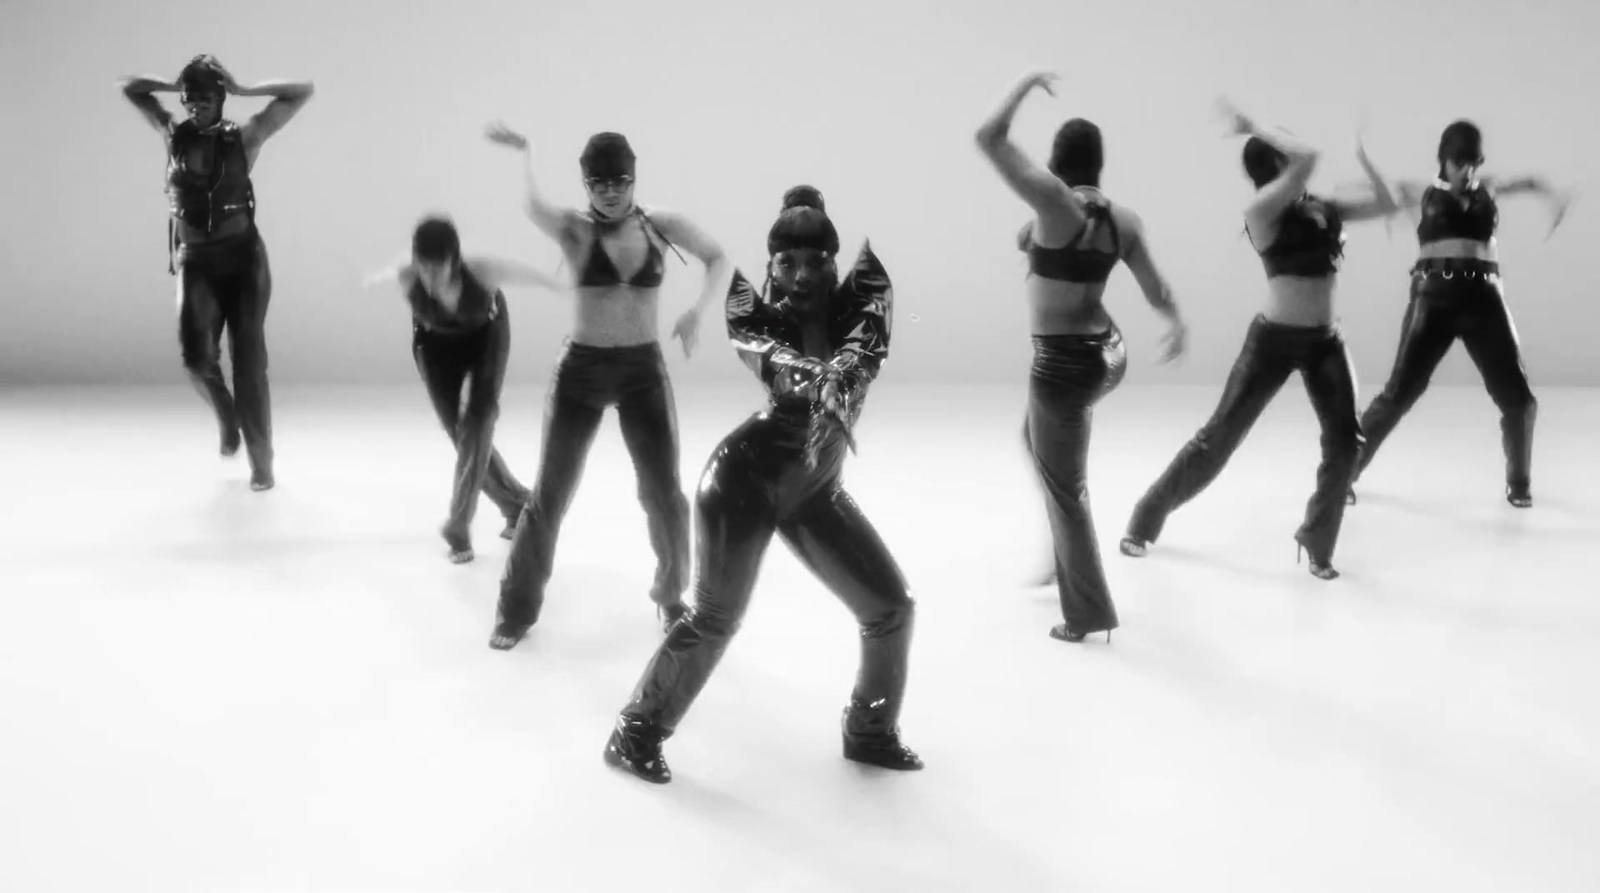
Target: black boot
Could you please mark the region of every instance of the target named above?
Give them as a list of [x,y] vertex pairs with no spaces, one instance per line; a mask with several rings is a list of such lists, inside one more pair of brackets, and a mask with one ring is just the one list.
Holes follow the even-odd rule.
[[849,728],[850,709],[846,708],[843,726],[843,757],[849,760],[895,771],[914,771],[923,769],[924,765],[919,756],[900,741],[898,729],[885,733],[850,733]]
[[605,747],[604,758],[607,765],[624,770],[645,781],[655,784],[665,784],[671,781],[671,771],[662,754],[662,743],[666,736],[658,730],[641,723],[631,722],[625,718],[620,718]]

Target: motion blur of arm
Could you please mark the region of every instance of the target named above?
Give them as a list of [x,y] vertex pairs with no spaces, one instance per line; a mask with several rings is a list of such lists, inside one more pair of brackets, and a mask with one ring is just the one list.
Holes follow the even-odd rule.
[[569,282],[520,262],[488,256],[472,256],[463,261],[491,293],[505,286],[527,286],[559,292],[570,291],[572,287]]
[[1161,362],[1170,362],[1182,354],[1186,348],[1187,328],[1167,282],[1153,261],[1142,222],[1133,212],[1128,212],[1132,225],[1129,229],[1126,249],[1123,258],[1149,305],[1169,323],[1168,331],[1163,338],[1165,346]]
[[1391,217],[1402,210],[1387,182],[1372,162],[1362,145],[1357,143],[1357,160],[1366,176],[1371,191],[1370,196],[1360,200],[1334,202],[1342,220],[1351,222]]
[[1511,196],[1525,194],[1530,194],[1538,196],[1545,200],[1552,215],[1552,220],[1549,233],[1553,234],[1562,222],[1576,195],[1575,190],[1555,188],[1545,177],[1532,175],[1501,179],[1490,176],[1483,177],[1479,180],[1497,196]]
[[1032,161],[1009,137],[1009,129],[1020,104],[1037,87],[1054,96],[1053,82],[1059,80],[1059,76],[1051,73],[1034,73],[1023,77],[1008,93],[987,120],[979,127],[975,137],[977,145],[1011,189],[1039,215],[1055,217],[1070,225],[1083,225],[1086,219],[1082,201],[1061,179]]
[[490,141],[517,151],[522,155],[524,163],[524,184],[526,213],[537,228],[560,244],[572,237],[580,214],[574,209],[560,207],[551,203],[538,186],[533,167],[534,161],[531,144],[525,136],[512,130],[503,123],[497,122],[487,127],[486,136]]
[[414,268],[409,258],[404,258],[391,263],[366,275],[362,280],[362,287],[368,289],[381,286],[396,286],[407,287],[415,274]]

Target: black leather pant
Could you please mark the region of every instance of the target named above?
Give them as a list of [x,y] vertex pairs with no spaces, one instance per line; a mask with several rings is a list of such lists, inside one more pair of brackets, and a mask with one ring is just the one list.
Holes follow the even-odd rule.
[[808,423],[803,411],[785,409],[754,415],[720,443],[707,464],[696,497],[698,561],[693,609],[673,625],[646,669],[622,715],[625,722],[648,735],[663,738],[672,734],[709,678],[744,617],[765,551],[775,532],[813,573],[847,605],[860,626],[860,665],[844,726],[848,735],[882,735],[896,732],[906,683],[914,607],[903,576],[883,541],[839,482],[847,445],[835,432],[822,442],[816,469],[806,470],[802,456]]
[[[253,227],[249,231],[212,242],[180,245],[175,258],[178,285],[179,333],[183,364],[198,392],[213,409],[223,440],[238,443],[234,438],[241,434],[253,472],[271,474],[274,457],[272,438],[268,361],[264,327],[271,291],[271,277],[267,251],[260,235]],[[227,329],[235,395],[230,393],[220,365],[221,336]]]
[[500,587],[498,623],[521,628],[536,624],[552,569],[560,527],[582,475],[587,456],[607,406],[617,407],[622,436],[633,462],[657,567],[651,599],[660,605],[679,603],[689,577],[689,506],[681,487],[675,405],[659,343],[622,347],[597,347],[569,342],[557,367],[547,395],[541,458],[536,484],[520,519]]
[[1182,449],[1137,505],[1127,530],[1127,538],[1150,543],[1159,538],[1168,515],[1195,497],[1214,481],[1267,406],[1294,371],[1299,370],[1321,427],[1321,462],[1317,471],[1316,486],[1296,537],[1318,563],[1330,564],[1345,511],[1345,494],[1354,470],[1362,434],[1356,413],[1353,373],[1346,346],[1336,327],[1302,327],[1273,323],[1259,316],[1253,322],[1212,417]]
[[1507,484],[1514,491],[1527,493],[1531,482],[1532,439],[1537,411],[1513,322],[1503,298],[1497,265],[1472,261],[1423,261],[1413,273],[1410,301],[1402,326],[1401,338],[1392,372],[1383,390],[1363,414],[1361,422],[1366,438],[1358,470],[1366,468],[1382,444],[1424,392],[1437,365],[1459,337],[1482,376],[1490,396],[1500,411]]
[[[473,332],[448,334],[415,329],[413,339],[413,357],[441,426],[457,448],[447,531],[464,543],[477,507],[480,490],[492,500],[506,519],[515,524],[529,493],[514,477],[493,445],[493,434],[500,410],[500,400],[510,347],[510,325],[502,296],[497,318]],[[466,390],[465,407],[461,398]]]
[[1087,483],[1087,461],[1094,404],[1120,384],[1126,370],[1126,354],[1121,334],[1114,326],[1102,334],[1034,336],[1034,358],[1030,376],[1028,416],[1024,432],[1045,494],[1057,569],[1056,579],[1062,613],[1069,632],[1084,634],[1114,629],[1120,625],[1105,577],[1092,514]]

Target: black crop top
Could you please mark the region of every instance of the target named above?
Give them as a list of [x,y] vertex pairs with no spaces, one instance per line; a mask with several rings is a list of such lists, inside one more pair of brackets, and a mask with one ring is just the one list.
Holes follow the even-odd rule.
[[[1106,282],[1120,258],[1122,245],[1118,228],[1108,200],[1099,194],[1087,195],[1079,191],[1085,202],[1086,225],[1075,240],[1062,247],[1050,248],[1038,245],[1032,238],[1032,222],[1025,225],[1020,237],[1021,247],[1027,253],[1030,273],[1047,279],[1076,283],[1099,284]],[[1112,244],[1110,251],[1091,247],[1102,225],[1109,227]]]
[[1302,196],[1280,216],[1277,236],[1268,248],[1259,252],[1269,279],[1281,276],[1318,277],[1337,273],[1342,259],[1345,238],[1342,229],[1342,222],[1334,205],[1310,194]]
[[407,292],[407,299],[412,311],[414,327],[439,334],[463,334],[476,331],[495,319],[504,308],[504,295],[498,290],[491,296],[482,283],[463,265],[461,272],[461,292],[454,313],[446,309],[438,300],[427,293],[420,282],[414,280]]
[[1489,189],[1477,183],[1467,192],[1459,195],[1451,192],[1447,184],[1437,181],[1425,190],[1421,199],[1417,234],[1419,243],[1424,244],[1449,239],[1466,239],[1486,243],[1493,237],[1497,227],[1498,217],[1496,200]]
[[596,224],[596,231],[588,257],[579,277],[578,285],[585,287],[600,287],[623,284],[639,288],[658,288],[664,280],[664,256],[650,235],[652,231],[671,247],[676,250],[643,211],[637,207],[624,220],[637,217],[645,233],[648,245],[647,255],[640,269],[624,281],[614,262],[602,245],[599,230],[615,228],[623,221],[609,221]]

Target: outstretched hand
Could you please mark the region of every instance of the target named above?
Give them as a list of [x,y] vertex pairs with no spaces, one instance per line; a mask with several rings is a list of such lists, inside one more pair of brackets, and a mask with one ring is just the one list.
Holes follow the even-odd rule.
[[485,134],[489,141],[519,150],[526,150],[529,146],[529,142],[525,136],[512,130],[503,121],[496,121],[487,126]]
[[1253,132],[1254,128],[1253,122],[1237,108],[1235,104],[1226,96],[1219,96],[1214,102],[1213,111],[1223,124],[1226,137],[1248,135]]
[[700,310],[697,306],[682,314],[673,327],[672,336],[677,338],[682,342],[685,358],[689,358],[698,341],[698,333],[700,325]]

